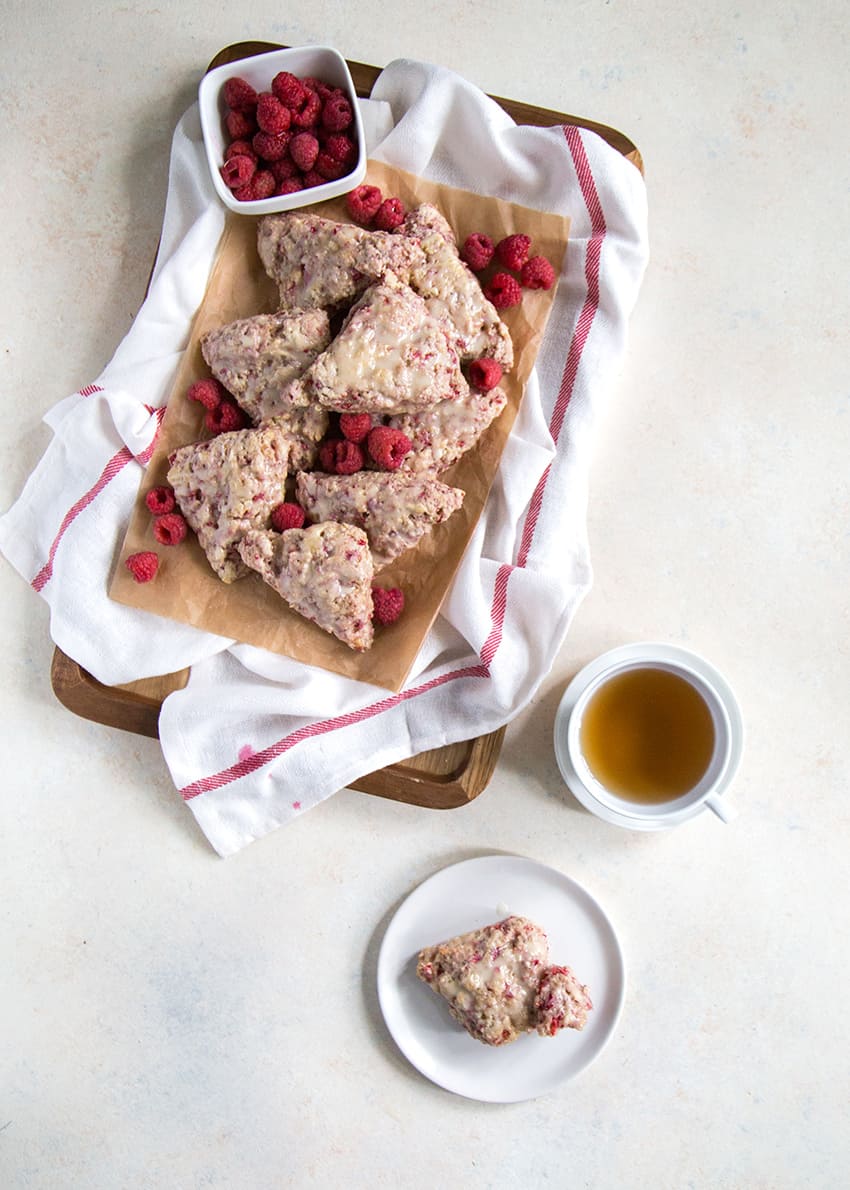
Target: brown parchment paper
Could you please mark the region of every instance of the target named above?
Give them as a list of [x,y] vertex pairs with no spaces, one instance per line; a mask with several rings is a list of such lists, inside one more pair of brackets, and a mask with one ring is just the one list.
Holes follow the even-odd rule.
[[[196,313],[151,461],[143,478],[108,593],[114,600],[396,692],[401,689],[448,589],[483,508],[535,360],[556,291],[524,291],[522,305],[502,312],[513,339],[516,366],[501,382],[509,400],[506,408],[470,451],[439,479],[465,491],[463,507],[375,577],[376,585],[401,588],[405,596],[404,615],[393,625],[376,629],[373,647],[358,654],[292,610],[259,576],[252,575],[224,585],[214,573],[191,530],[182,544],[166,548],[156,542],[144,497],[151,487],[166,483],[169,454],[179,446],[205,438],[203,407],[184,398],[187,386],[210,374],[198,346],[205,331],[240,318],[277,309],[277,287],[265,273],[256,251],[256,218],[229,213],[204,297]],[[370,162],[366,181],[403,200],[408,207],[427,201],[438,207],[450,223],[460,244],[471,232],[484,232],[495,241],[519,231],[532,237],[532,253],[547,256],[559,275],[570,229],[568,218],[430,182],[378,162]],[[155,581],[138,585],[124,566],[127,556],[142,550],[156,550],[161,561]],[[327,217],[348,221],[343,198],[309,208]]]

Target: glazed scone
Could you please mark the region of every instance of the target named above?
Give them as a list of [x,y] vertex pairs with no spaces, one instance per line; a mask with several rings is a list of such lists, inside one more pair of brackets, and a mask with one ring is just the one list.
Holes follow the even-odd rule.
[[431,477],[405,475],[398,472],[361,471],[350,475],[330,475],[318,472],[300,472],[296,478],[296,498],[312,522],[341,521],[364,529],[368,538],[375,571],[380,570],[408,549],[416,545],[433,526],[445,520],[461,507],[464,497],[463,490],[443,484]]
[[412,448],[402,461],[400,471],[410,473],[431,472],[436,474],[448,468],[476,443],[484,431],[506,406],[508,398],[501,388],[495,388],[484,394],[471,389],[465,401],[442,401],[425,410],[397,415],[389,419],[388,426],[400,430],[410,440]]
[[363,651],[371,646],[373,639],[371,583],[374,573],[365,532],[350,525],[329,522],[300,529],[287,529],[283,533],[255,530],[242,535],[238,547],[240,556],[247,567],[256,572],[298,613],[333,635],[354,650]]
[[330,341],[329,318],[323,309],[262,314],[237,320],[207,332],[201,338],[201,351],[214,376],[220,381],[255,424],[286,411],[292,403],[281,396],[290,384],[301,375]]
[[548,967],[549,947],[545,932],[531,920],[514,914],[501,921],[420,950],[416,974],[445,1000],[451,1015],[475,1040],[495,1047],[515,1041],[522,1034],[537,1030],[542,1036],[552,1036],[562,1027],[582,1029],[591,1004],[587,989],[561,975],[569,969]]
[[393,414],[425,408],[441,400],[465,400],[469,390],[443,322],[431,316],[423,299],[391,274],[384,281],[370,287],[355,304],[336,338],[308,369],[300,381],[306,393],[325,407],[336,411]]
[[454,330],[458,352],[463,362],[485,356],[497,359],[507,371],[513,366],[513,346],[509,331],[493,305],[485,296],[477,277],[460,258],[455,237],[450,226],[435,206],[425,203],[413,209],[394,233],[415,239],[423,249],[424,259],[423,265],[414,265],[410,271],[409,283],[427,302],[433,316],[447,320]]
[[424,267],[424,253],[416,240],[408,239],[407,244],[391,233],[364,229],[304,212],[285,212],[266,216],[259,221],[257,235],[258,252],[265,271],[278,284],[281,309],[320,308],[334,310],[350,305],[368,286],[382,279],[389,270],[403,278],[408,277],[413,267]]
[[174,490],[176,501],[189,525],[194,530],[212,568],[224,582],[231,583],[248,572],[238,553],[237,544],[247,530],[267,526],[272,508],[284,501],[291,441],[283,428],[272,422],[262,427],[222,433],[211,439],[179,448],[171,455],[167,481]]

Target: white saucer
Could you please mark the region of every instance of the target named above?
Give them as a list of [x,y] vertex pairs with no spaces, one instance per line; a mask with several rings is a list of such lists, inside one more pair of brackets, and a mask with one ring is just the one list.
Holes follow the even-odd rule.
[[622,663],[640,661],[659,661],[688,666],[714,688],[724,705],[730,723],[730,758],[724,774],[715,791],[717,797],[721,796],[729,786],[740,764],[744,740],[744,728],[740,709],[732,689],[720,673],[706,660],[693,652],[673,645],[652,642],[627,645],[606,652],[584,667],[568,685],[557,710],[554,728],[554,744],[557,762],[563,778],[571,792],[584,807],[603,820],[634,830],[653,831],[667,829],[696,816],[708,808],[701,802],[655,820],[649,815],[641,817],[624,814],[594,798],[576,772],[568,753],[567,730],[571,713],[584,690],[604,671]]
[[[386,1024],[397,1045],[415,1068],[440,1087],[475,1100],[504,1103],[530,1099],[551,1091],[581,1072],[598,1056],[616,1026],[625,995],[625,968],[620,946],[610,921],[595,899],[582,887],[561,872],[525,857],[495,854],[465,861],[441,870],[417,887],[397,910],[383,938],[378,963],[378,996]],[[587,984],[594,1006],[582,1031],[566,1029],[549,1039],[531,1033],[501,1048],[489,1047],[471,1038],[449,1015],[445,1002],[415,975],[419,949],[499,920],[509,914],[527,916],[543,928],[549,937],[551,963],[571,966],[580,982]]]

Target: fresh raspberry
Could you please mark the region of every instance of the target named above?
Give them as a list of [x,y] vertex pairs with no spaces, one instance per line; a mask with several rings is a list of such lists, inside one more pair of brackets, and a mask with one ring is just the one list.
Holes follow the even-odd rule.
[[254,87],[244,79],[240,77],[234,77],[225,82],[223,88],[223,95],[224,101],[228,108],[238,112],[247,112],[252,110],[257,106],[258,96]]
[[316,92],[308,88],[303,88],[302,97],[292,111],[292,125],[305,129],[310,128],[318,124],[322,109],[322,100]]
[[492,278],[489,284],[483,287],[484,296],[498,309],[505,309],[520,304],[522,297],[522,291],[519,281],[510,274],[503,272],[497,272]]
[[367,450],[372,460],[382,468],[386,470],[396,470],[401,464],[404,458],[412,448],[411,440],[401,431],[387,426],[380,425],[373,428],[367,436]]
[[372,587],[373,619],[376,623],[384,626],[394,623],[400,616],[404,609],[404,593],[398,588],[391,589],[376,587]]
[[246,416],[239,406],[227,398],[216,408],[210,410],[205,417],[205,425],[208,431],[215,435],[224,432],[228,432],[244,428],[247,424]]
[[343,94],[340,88],[331,85],[315,77],[309,76],[301,80],[304,86],[314,91],[324,100],[336,94]]
[[224,157],[225,161],[234,156],[241,155],[247,156],[256,162],[257,155],[251,144],[248,140],[237,140],[230,143],[225,150]]
[[530,237],[522,234],[514,234],[501,239],[496,246],[495,251],[497,258],[504,266],[515,271],[519,271],[527,260],[531,243]]
[[227,399],[227,392],[217,379],[211,378],[194,382],[187,390],[186,395],[188,400],[199,402],[203,407],[209,411],[217,409],[222,402]]
[[305,188],[304,184],[300,178],[296,177],[291,177],[280,182],[277,186],[274,192],[276,196],[286,196],[286,195],[299,192]]
[[340,430],[345,438],[351,442],[360,443],[366,439],[373,427],[373,423],[371,415],[367,413],[343,413],[340,417],[339,424]]
[[260,130],[275,135],[289,130],[291,119],[290,110],[275,96],[269,92],[265,92],[259,95],[257,106],[256,119]]
[[324,128],[332,132],[342,132],[351,125],[353,118],[352,105],[343,93],[330,95],[325,101],[321,113],[321,122]]
[[246,155],[238,154],[227,159],[219,171],[226,186],[233,191],[239,190],[249,185],[256,171],[255,160]]
[[315,164],[315,170],[324,180],[334,180],[342,176],[348,171],[348,167],[342,162],[336,159],[326,152],[323,151],[318,154]]
[[302,175],[303,188],[306,189],[325,184],[327,180],[317,170],[313,169]]
[[353,140],[344,134],[332,134],[326,137],[322,146],[323,152],[333,159],[345,166],[351,165],[356,158],[357,148]]
[[295,502],[283,502],[271,510],[271,523],[273,528],[279,532],[294,528],[302,528],[305,522],[305,513],[303,508]]
[[530,258],[522,267],[520,275],[521,284],[525,287],[531,289],[550,289],[554,285],[556,277],[554,267],[545,257],[539,255]]
[[250,185],[252,196],[252,200],[259,200],[267,198],[274,194],[277,184],[273,174],[270,170],[266,169],[257,171],[251,180]]
[[153,525],[153,532],[156,539],[160,544],[167,546],[177,545],[185,539],[187,532],[187,524],[183,516],[178,513],[169,513],[156,518]]
[[378,187],[367,184],[363,184],[350,191],[346,197],[346,206],[349,216],[356,222],[365,226],[371,223],[381,206],[383,201],[382,192]]
[[346,439],[329,438],[321,445],[319,453],[319,461],[322,469],[325,473],[346,475],[355,473],[363,468],[364,460],[363,453],[359,445]]
[[172,512],[175,507],[175,498],[173,489],[169,486],[163,485],[150,489],[146,495],[145,500],[146,505],[151,513],[158,516]]
[[503,373],[501,365],[497,360],[486,357],[471,362],[469,369],[469,379],[472,386],[481,392],[488,392],[499,384]]
[[313,166],[319,153],[319,142],[313,134],[305,131],[294,135],[289,144],[289,156],[296,166],[303,172],[309,171]]
[[277,161],[270,163],[269,167],[277,183],[280,183],[299,176],[300,171],[298,167],[289,155]]
[[252,116],[239,111],[229,111],[225,117],[224,124],[231,140],[249,139],[256,131],[256,122]]
[[462,258],[473,271],[478,272],[483,271],[490,263],[494,254],[494,245],[492,239],[483,233],[473,233],[466,238],[462,247],[460,254]]
[[276,134],[259,131],[253,136],[252,145],[256,153],[267,162],[273,162],[281,159],[286,155],[291,135],[288,131]]
[[152,551],[142,551],[129,556],[126,560],[125,565],[137,583],[145,583],[150,581],[156,576],[159,562],[158,555]]
[[405,208],[400,198],[394,197],[383,201],[376,214],[373,221],[375,228],[386,231],[391,231],[403,223],[406,213]]
[[301,81],[292,73],[284,71],[277,74],[272,80],[271,87],[272,92],[288,109],[293,109],[301,102],[305,88]]

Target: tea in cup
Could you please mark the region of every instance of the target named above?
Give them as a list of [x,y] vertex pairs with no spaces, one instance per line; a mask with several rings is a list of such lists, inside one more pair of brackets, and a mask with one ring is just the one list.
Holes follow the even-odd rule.
[[568,687],[556,717],[555,746],[560,769],[570,789],[584,806],[605,819],[636,829],[660,829],[690,818],[706,806],[726,822],[734,815],[723,795],[740,761],[743,729],[734,695],[719,674],[701,658],[671,645],[631,645],[604,655],[581,671]]

